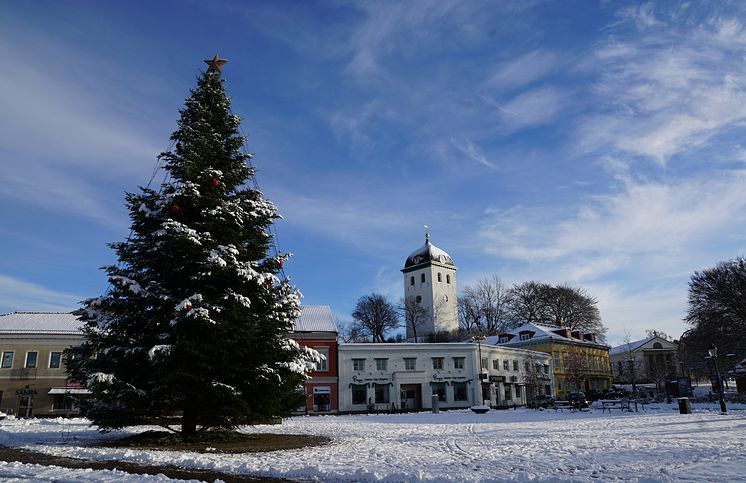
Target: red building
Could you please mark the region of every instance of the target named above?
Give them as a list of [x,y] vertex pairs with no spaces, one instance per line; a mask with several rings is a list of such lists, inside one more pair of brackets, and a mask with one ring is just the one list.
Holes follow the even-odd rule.
[[304,391],[307,396],[305,408],[298,408],[298,412],[314,414],[334,413],[338,411],[338,384],[337,347],[338,329],[331,310],[328,306],[301,306],[301,316],[295,322],[293,331],[289,336],[302,346],[310,347],[322,354],[325,358],[317,369],[311,373],[311,378],[304,385]]

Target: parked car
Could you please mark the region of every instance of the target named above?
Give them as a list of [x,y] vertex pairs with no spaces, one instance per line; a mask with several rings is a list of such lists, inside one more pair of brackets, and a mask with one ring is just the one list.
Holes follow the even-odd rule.
[[590,407],[587,399],[585,393],[581,392],[571,392],[568,397],[568,401],[569,401],[571,405],[577,409],[584,409]]
[[536,397],[533,401],[529,403],[529,407],[534,409],[539,408],[546,408],[550,407],[554,405],[554,400],[551,396],[545,395],[541,395]]

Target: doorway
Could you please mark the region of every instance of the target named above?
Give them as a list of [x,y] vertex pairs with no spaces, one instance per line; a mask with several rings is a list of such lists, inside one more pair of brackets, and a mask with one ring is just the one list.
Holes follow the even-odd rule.
[[401,410],[418,410],[422,408],[421,391],[421,384],[410,384],[401,386]]
[[18,410],[17,414],[19,418],[29,418],[32,416],[33,402],[33,396],[19,396],[18,403]]

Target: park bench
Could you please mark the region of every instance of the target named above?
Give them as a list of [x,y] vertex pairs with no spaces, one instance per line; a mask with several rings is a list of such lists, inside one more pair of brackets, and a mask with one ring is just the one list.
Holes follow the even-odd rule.
[[565,409],[573,411],[577,409],[568,401],[564,400],[556,400],[554,403],[553,408],[556,412],[557,410],[561,411],[564,411]]
[[610,400],[600,400],[602,407],[602,412],[608,410],[610,413],[612,409],[618,409],[623,412],[624,410],[629,411],[629,405],[628,401],[620,399],[612,399]]

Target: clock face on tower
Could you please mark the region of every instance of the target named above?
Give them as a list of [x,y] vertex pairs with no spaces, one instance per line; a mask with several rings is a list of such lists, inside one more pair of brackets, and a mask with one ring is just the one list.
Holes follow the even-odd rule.
[[419,264],[422,260],[422,256],[420,255],[416,255],[413,259],[414,264]]

